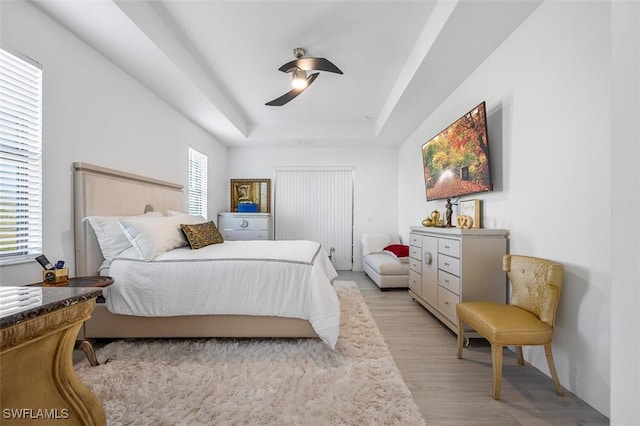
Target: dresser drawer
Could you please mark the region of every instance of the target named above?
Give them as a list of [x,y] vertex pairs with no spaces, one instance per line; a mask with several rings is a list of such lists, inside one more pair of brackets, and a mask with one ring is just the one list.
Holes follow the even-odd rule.
[[440,238],[438,241],[438,251],[439,253],[458,258],[460,257],[460,240],[455,240]]
[[227,212],[218,214],[218,227],[225,240],[266,240],[270,239],[270,215],[262,213],[234,213]]
[[460,276],[460,259],[449,256],[443,255],[438,255],[438,268],[453,275]]
[[410,234],[410,245],[416,247],[421,247],[422,245],[422,237],[418,235],[412,234]]
[[254,230],[221,230],[220,231],[224,239],[229,241],[240,240],[268,240],[268,231]]
[[409,250],[410,254],[410,258],[419,260],[421,262],[422,252],[421,248],[412,246],[411,245]]
[[222,230],[268,230],[269,219],[266,217],[253,217],[248,215],[246,216],[219,216],[219,228]]
[[456,306],[460,300],[459,296],[442,287],[438,287],[438,310],[443,314],[451,321],[455,324],[457,324]]
[[413,270],[409,270],[409,287],[414,291],[419,294],[421,294],[421,282],[422,278],[420,274]]
[[419,259],[416,259],[412,257],[409,260],[410,269],[420,274],[421,273],[421,269],[422,263]]
[[443,287],[455,294],[458,295],[460,294],[460,279],[459,277],[440,270],[438,273],[438,282],[439,286]]

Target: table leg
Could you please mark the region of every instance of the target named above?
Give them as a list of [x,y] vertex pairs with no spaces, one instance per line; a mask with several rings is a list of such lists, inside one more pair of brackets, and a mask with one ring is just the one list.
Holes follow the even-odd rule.
[[[76,349],[81,349],[85,354],[91,365],[92,366],[97,366],[102,364],[98,360],[92,344],[89,340],[82,340],[76,342]],[[105,361],[105,364],[112,360],[110,358]]]

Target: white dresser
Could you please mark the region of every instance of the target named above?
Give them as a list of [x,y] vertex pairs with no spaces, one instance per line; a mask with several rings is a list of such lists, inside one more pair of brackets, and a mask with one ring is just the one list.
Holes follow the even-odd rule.
[[472,229],[412,227],[410,234],[410,264],[409,291],[410,295],[453,331],[457,334],[456,304],[465,301],[492,301],[504,303],[507,301],[507,276],[502,270],[502,258],[507,252],[507,231],[491,229]]
[[266,240],[271,239],[271,217],[270,213],[238,213],[224,212],[218,214],[218,228],[225,240]]

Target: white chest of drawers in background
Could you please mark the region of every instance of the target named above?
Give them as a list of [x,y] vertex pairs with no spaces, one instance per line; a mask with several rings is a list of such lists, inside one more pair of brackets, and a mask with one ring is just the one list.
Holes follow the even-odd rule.
[[218,228],[225,240],[267,240],[271,239],[271,215],[268,213],[237,213],[226,212],[218,214]]
[[507,299],[507,282],[506,275],[502,268],[502,258],[507,252],[507,230],[472,229],[412,227],[410,235],[410,295],[434,315],[445,325],[457,334],[458,325],[455,305],[464,301],[491,301],[505,303]]

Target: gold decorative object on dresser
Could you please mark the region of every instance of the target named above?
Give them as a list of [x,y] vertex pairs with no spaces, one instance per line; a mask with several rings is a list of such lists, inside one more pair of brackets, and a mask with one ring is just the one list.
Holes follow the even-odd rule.
[[1,330],[0,353],[0,395],[1,421],[2,425],[19,424],[105,425],[106,421],[101,403],[89,389],[79,380],[74,371],[72,357],[77,335],[84,321],[90,317],[95,305],[95,299],[101,292],[100,288],[26,287],[0,287],[0,324]]
[[[507,301],[507,282],[506,275],[502,269],[502,258],[507,252],[507,231],[494,229],[470,229],[427,227],[411,227],[410,238],[410,259],[409,294],[457,335],[458,329],[458,322],[456,314],[456,303],[473,300],[503,302]],[[467,333],[470,338],[478,334]]]

